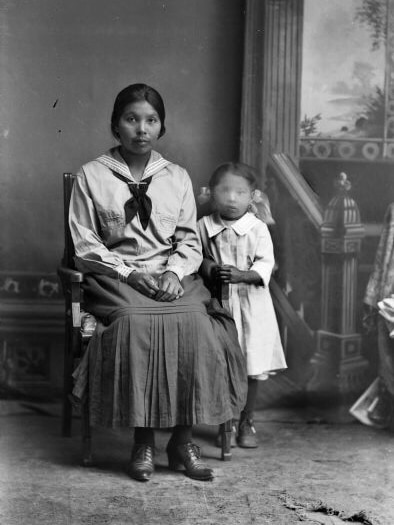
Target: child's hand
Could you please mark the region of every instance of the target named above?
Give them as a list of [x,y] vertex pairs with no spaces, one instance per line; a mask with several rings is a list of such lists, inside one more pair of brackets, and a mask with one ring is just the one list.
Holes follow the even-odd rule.
[[217,266],[215,272],[217,276],[222,282],[227,283],[239,283],[244,281],[244,272],[240,270],[234,266],[230,265],[225,265],[221,266]]

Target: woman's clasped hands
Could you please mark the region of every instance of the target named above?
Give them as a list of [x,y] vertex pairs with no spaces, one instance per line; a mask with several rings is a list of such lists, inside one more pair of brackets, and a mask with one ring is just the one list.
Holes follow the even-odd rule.
[[177,275],[170,271],[165,272],[157,278],[150,274],[134,271],[128,276],[127,281],[129,285],[144,295],[160,302],[171,302],[179,298],[183,295],[184,291]]

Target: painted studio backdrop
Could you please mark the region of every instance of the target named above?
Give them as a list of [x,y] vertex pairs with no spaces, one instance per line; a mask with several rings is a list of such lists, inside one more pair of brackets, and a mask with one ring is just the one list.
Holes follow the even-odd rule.
[[[323,376],[329,392],[363,389],[376,364],[376,343],[363,337],[361,325],[362,298],[372,265],[386,207],[393,201],[394,123],[394,0],[385,0],[114,0],[110,2],[95,0],[3,0],[0,12],[1,45],[0,50],[0,140],[0,388],[49,395],[61,392],[64,330],[64,304],[56,270],[62,256],[64,243],[62,173],[74,171],[115,144],[110,132],[110,116],[115,95],[129,83],[145,82],[157,88],[163,96],[167,111],[166,132],[158,148],[164,156],[188,169],[197,196],[218,163],[239,159],[255,166],[260,173],[259,188],[268,194],[275,223],[273,231],[278,269],[272,281],[272,294],[290,369],[268,383],[261,397],[270,404],[320,388]],[[346,201],[351,222],[342,225],[342,238],[336,238],[332,225],[339,220],[339,204]]]

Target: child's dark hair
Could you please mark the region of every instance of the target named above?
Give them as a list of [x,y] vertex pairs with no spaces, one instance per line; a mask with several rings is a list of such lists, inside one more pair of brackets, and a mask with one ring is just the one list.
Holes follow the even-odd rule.
[[256,189],[257,184],[257,180],[256,173],[255,169],[248,165],[240,162],[227,162],[217,167],[213,173],[210,179],[209,183],[209,187],[211,191],[219,184],[224,175],[230,172],[235,175],[239,176],[245,179],[248,183],[252,191]]
[[159,137],[163,136],[165,132],[165,109],[163,100],[160,94],[153,88],[145,84],[139,83],[130,85],[120,91],[115,100],[111,120],[111,131],[115,138],[118,138],[116,128],[125,109],[128,105],[135,102],[146,101],[155,109],[160,119],[161,127]]

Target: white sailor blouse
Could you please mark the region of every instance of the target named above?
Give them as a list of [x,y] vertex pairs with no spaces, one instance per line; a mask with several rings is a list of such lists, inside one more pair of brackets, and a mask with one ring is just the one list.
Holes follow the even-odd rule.
[[[129,274],[135,270],[158,274],[168,271],[174,272],[180,280],[185,276],[197,272],[202,260],[201,247],[196,224],[196,206],[190,177],[183,168],[166,160],[158,153],[153,150],[140,182],[136,181],[120,154],[118,148],[113,148],[103,155],[83,166],[77,174],[70,201],[69,223],[75,249],[76,267],[83,272],[104,274],[126,281]],[[141,184],[151,178],[146,194],[150,198],[152,209],[148,225],[144,230],[138,212],[130,222],[126,222],[125,204],[133,198],[126,179],[132,183]]]
[[226,225],[217,213],[204,217],[198,221],[198,227],[203,246],[203,256],[221,265],[232,265],[243,271],[254,270],[261,276],[261,285],[241,283],[229,285],[229,298],[227,306],[233,317],[237,328],[240,346],[246,356],[248,375],[260,379],[267,379],[267,374],[287,367],[281,342],[279,330],[273,305],[269,290],[269,283],[274,264],[274,257],[272,240],[267,225],[253,214],[248,212],[238,220],[230,225]]

